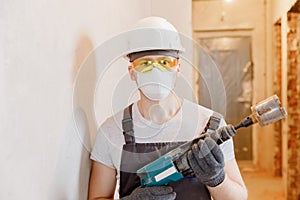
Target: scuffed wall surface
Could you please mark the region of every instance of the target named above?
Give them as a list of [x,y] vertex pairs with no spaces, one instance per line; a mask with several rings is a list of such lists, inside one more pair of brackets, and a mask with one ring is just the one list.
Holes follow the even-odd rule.
[[[279,20],[281,21],[281,61],[282,65],[281,66],[281,81],[282,102],[288,109],[288,115],[287,120],[284,120],[282,124],[282,160],[284,187],[287,199],[300,199],[299,193],[300,189],[299,171],[300,167],[299,136],[299,84],[300,86],[299,79],[299,33],[299,0],[289,0],[285,1],[273,1],[273,24]],[[295,13],[287,13],[292,10]]]
[[300,104],[300,87],[299,89],[300,81],[300,62],[299,51],[300,35],[299,31],[300,23],[300,17],[299,12],[296,13],[290,12],[288,14],[288,23],[289,31],[287,35],[288,55],[288,69],[287,73],[288,89],[287,93],[288,105],[288,111],[289,115],[288,120],[288,153],[287,157],[288,161],[287,174],[287,189],[288,187],[287,198],[289,200],[298,200],[300,197],[300,140],[299,141],[300,135]]
[[[274,37],[275,43],[274,41],[275,51],[275,57],[274,64],[275,62],[274,69],[274,78],[273,85],[274,89],[274,94],[277,94],[278,97],[281,97],[282,93],[281,89],[282,81],[282,76],[281,72],[282,68],[281,66],[282,64],[281,49],[282,51],[281,38],[281,23],[279,22],[274,25]],[[282,125],[282,121],[281,121],[274,123],[274,130],[275,128],[274,135],[275,142],[274,163],[274,175],[277,176],[282,176]]]

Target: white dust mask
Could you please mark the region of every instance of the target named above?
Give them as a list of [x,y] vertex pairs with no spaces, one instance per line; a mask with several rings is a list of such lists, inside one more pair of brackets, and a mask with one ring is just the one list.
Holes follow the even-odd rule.
[[146,73],[136,72],[137,78],[137,84],[138,88],[142,91],[145,96],[151,100],[157,101],[165,99],[171,92],[174,89],[176,76],[177,74],[177,68],[173,69],[175,70],[163,72],[158,69],[154,67],[152,70]]

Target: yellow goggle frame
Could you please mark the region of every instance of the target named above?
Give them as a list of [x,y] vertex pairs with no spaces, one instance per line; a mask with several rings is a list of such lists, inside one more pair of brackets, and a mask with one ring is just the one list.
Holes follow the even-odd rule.
[[161,57],[156,59],[150,58],[143,58],[137,59],[132,62],[132,66],[136,71],[144,73],[151,71],[154,67],[164,72],[173,70],[178,64],[178,58],[172,57]]

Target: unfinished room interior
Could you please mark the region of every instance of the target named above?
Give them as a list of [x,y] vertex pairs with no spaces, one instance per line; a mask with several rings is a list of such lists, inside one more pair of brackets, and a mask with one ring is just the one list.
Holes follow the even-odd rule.
[[[91,156],[101,124],[105,122],[131,103],[137,102],[140,93],[131,77],[127,51],[122,50],[124,43],[120,40],[133,24],[141,19],[154,16],[164,18],[174,26],[180,34],[185,50],[180,61],[180,74],[174,90],[185,99],[209,108],[222,114],[227,124],[237,125],[249,115],[255,124],[237,129],[233,139],[235,158],[247,189],[249,200],[300,200],[300,0],[127,0],[75,1],[61,0],[57,1],[37,0],[16,1],[2,0],[0,8],[0,117],[2,121],[0,125],[0,148],[4,155],[0,157],[0,199],[10,200],[21,199],[40,200],[44,199],[79,200],[94,199],[88,198],[91,187],[90,179],[93,163]],[[264,124],[263,114],[259,113],[257,104],[270,97],[280,101],[280,106],[285,109],[285,116],[271,123]],[[119,200],[119,175],[116,168],[113,198]],[[205,74],[201,73],[201,67],[214,67],[217,73]],[[214,86],[222,83],[221,94]],[[266,112],[273,111],[271,106]],[[152,68],[158,71],[153,63]]]
[[[300,1],[244,0],[219,1],[196,0],[192,1],[193,38],[211,51],[220,67],[229,67],[220,72],[230,80],[239,76],[235,83],[240,88],[235,90],[238,94],[232,93],[236,106],[232,107],[232,99],[227,100],[228,108],[227,113],[234,113],[239,116],[229,116],[225,118],[232,123],[237,123],[237,118],[243,113],[243,109],[265,97],[277,94],[280,98],[283,106],[287,109],[288,117],[267,127],[253,126],[249,132],[244,132],[234,138],[236,155],[240,169],[248,189],[249,199],[277,200],[281,199],[300,200],[300,173],[299,106],[299,77],[300,73],[299,56],[300,18],[299,17]],[[245,53],[241,56],[237,51]],[[231,82],[227,86],[232,89]],[[237,70],[240,66],[242,71]],[[233,111],[238,108],[238,112]],[[229,69],[235,67],[235,70]]]

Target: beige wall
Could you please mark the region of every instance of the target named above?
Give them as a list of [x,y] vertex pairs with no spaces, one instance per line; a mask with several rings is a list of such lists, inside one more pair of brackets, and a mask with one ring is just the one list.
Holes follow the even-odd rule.
[[191,36],[192,32],[192,18],[191,14],[192,6],[192,2],[188,0],[163,0],[165,1],[157,0],[151,0],[151,15],[164,17],[165,18],[169,20],[177,28],[179,32],[186,35]]
[[282,18],[282,16],[286,14],[286,13],[297,0],[283,0],[277,1],[269,0],[267,1],[271,4],[272,10],[272,22],[275,23],[278,19]]
[[[0,52],[0,116],[1,122],[0,129],[1,139],[0,144],[1,154],[0,161],[1,165],[0,170],[1,177],[0,186],[0,199],[46,199],[55,172],[55,168],[62,144],[67,146],[72,144],[63,141],[72,116],[72,100],[73,84],[80,65],[90,52],[104,41],[124,30],[141,18],[152,15],[159,15],[164,16],[176,25],[180,31],[187,34],[191,34],[191,1],[180,0],[175,4],[170,2],[164,6],[173,11],[166,14],[159,1],[151,0],[130,0],[122,1],[116,0],[94,1],[50,1],[42,0],[14,1],[4,0],[0,9],[0,36],[1,43]],[[100,111],[98,121],[101,121],[111,114],[111,107],[103,104],[97,106]],[[108,92],[114,89],[112,84],[104,86],[104,92]],[[118,73],[118,69],[113,69],[110,79],[118,79],[113,72]],[[70,156],[67,161],[73,161]]]

